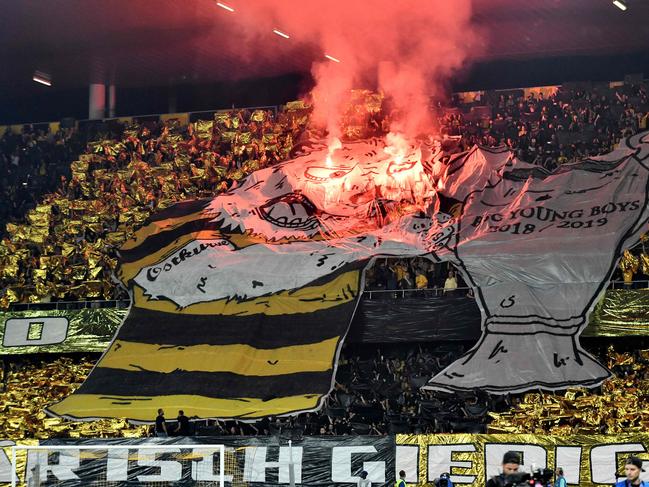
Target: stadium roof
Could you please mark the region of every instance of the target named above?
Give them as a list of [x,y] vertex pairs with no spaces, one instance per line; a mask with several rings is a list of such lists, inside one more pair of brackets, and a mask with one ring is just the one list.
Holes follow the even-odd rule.
[[[0,91],[17,90],[32,82],[32,76],[36,70],[48,73],[59,88],[84,86],[90,82],[115,81],[118,86],[138,86],[212,82],[238,76],[269,76],[308,70],[314,55],[310,48],[269,35],[266,52],[254,59],[243,60],[239,53],[239,36],[229,20],[229,15],[236,15],[217,7],[215,0],[47,0],[4,0],[0,22]],[[624,13],[607,0],[545,0],[539,3],[516,0],[474,0],[476,24],[489,32],[482,60],[616,53],[646,52],[649,48],[649,2],[644,0],[627,0],[628,10]]]

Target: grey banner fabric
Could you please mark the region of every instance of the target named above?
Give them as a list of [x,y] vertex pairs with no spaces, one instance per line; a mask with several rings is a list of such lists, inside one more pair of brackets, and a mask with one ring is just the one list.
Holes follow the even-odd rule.
[[[225,445],[226,486],[244,486],[267,487],[289,484],[289,461],[292,453],[296,485],[319,487],[339,486],[344,487],[356,486],[361,471],[366,470],[372,486],[394,486],[395,436],[369,437],[365,436],[296,438],[290,448],[286,439],[275,437],[224,437],[88,440],[43,440],[42,445],[109,445],[113,447],[121,445],[130,449],[96,450],[63,450],[58,455],[65,467],[48,471],[47,462],[55,463],[54,454],[48,456],[37,450],[32,452],[27,464],[29,472],[40,462],[40,482],[65,477],[67,486],[84,486],[101,479],[110,487],[150,485],[146,482],[164,482],[159,485],[189,486],[206,485],[205,481],[213,481],[208,485],[218,485],[219,464],[220,460],[218,451],[201,450],[201,445]],[[149,452],[150,458],[137,459],[145,450],[137,451],[137,444],[159,444],[168,451]],[[108,468],[113,481],[106,482]],[[125,461],[128,450],[129,461]]]

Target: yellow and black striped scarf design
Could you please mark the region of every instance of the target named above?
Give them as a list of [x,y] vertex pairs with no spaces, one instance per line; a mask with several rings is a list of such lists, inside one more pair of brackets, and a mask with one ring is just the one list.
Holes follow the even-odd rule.
[[360,266],[346,266],[304,287],[246,300],[224,299],[180,308],[169,300],[151,298],[132,279],[142,269],[175,252],[189,242],[225,238],[243,247],[247,236],[239,234],[222,234],[209,218],[203,217],[206,200],[178,204],[153,217],[122,250],[120,278],[132,284],[133,304],[129,314],[111,345],[82,386],[71,396],[49,408],[50,413],[75,419],[88,418],[121,417],[141,421],[153,420],[157,408],[183,409],[189,417],[254,418],[317,409],[331,388],[338,353],[358,299],[361,273]]
[[[358,301],[363,267],[374,254],[419,255],[426,252],[419,237],[430,227],[430,217],[408,219],[403,215],[421,208],[433,191],[420,160],[421,150],[412,145],[397,163],[381,141],[375,139],[343,149],[336,167],[322,165],[328,150],[323,146],[294,160],[255,172],[230,191],[211,199],[180,202],[152,216],[122,248],[118,277],[132,291],[132,308],[112,343],[81,387],[71,396],[47,409],[50,413],[71,418],[119,417],[152,422],[158,408],[181,409],[192,418],[256,418],[318,409],[332,387],[338,355]],[[386,228],[390,211],[394,215],[392,227]]]

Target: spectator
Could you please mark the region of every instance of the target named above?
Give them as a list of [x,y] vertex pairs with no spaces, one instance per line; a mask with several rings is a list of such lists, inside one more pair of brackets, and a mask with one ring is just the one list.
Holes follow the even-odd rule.
[[158,409],[158,414],[155,420],[155,436],[164,438],[168,437],[168,433],[167,426],[165,421],[163,409]]
[[185,415],[183,410],[179,410],[177,420],[177,426],[174,432],[178,436],[187,436],[191,435],[189,419]]
[[454,270],[450,269],[444,284],[444,294],[453,294],[457,290],[458,286],[456,275]]

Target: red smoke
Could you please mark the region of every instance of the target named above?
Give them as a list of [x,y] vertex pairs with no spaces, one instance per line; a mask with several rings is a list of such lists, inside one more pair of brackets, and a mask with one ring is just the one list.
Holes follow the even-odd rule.
[[[250,32],[256,34],[254,44],[267,51],[273,43],[273,29],[278,29],[290,35],[291,39],[285,42],[306,43],[313,45],[316,58],[311,69],[316,85],[312,92],[314,100],[313,121],[327,126],[331,135],[337,135],[343,104],[351,88],[375,88],[381,90],[402,115],[397,127],[393,122],[392,128],[410,135],[431,128],[429,101],[431,95],[439,94],[448,78],[466,63],[478,45],[475,27],[471,25],[471,0],[249,0],[242,2],[237,21],[244,21]],[[342,61],[337,63],[324,58],[326,53]]]

